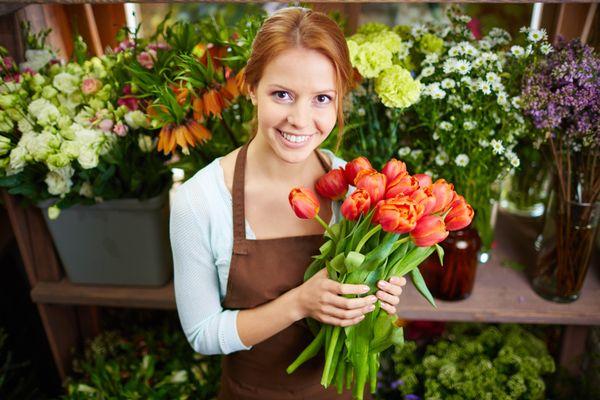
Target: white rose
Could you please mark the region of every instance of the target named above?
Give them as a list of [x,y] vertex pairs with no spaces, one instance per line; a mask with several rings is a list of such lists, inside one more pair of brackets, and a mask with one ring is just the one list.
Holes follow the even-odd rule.
[[20,64],[20,69],[23,70],[27,68],[31,69],[34,71],[38,71],[51,61],[53,57],[49,50],[35,50],[31,49],[26,51],[25,56],[27,61]]
[[46,176],[45,181],[48,187],[48,192],[53,195],[63,196],[69,192],[72,186],[72,180],[70,179],[73,174],[73,169],[69,166],[58,169],[59,170],[54,171],[50,171]]
[[152,151],[154,146],[153,145],[153,141],[151,137],[147,135],[140,135],[138,139],[138,145],[141,150],[146,153],[148,153]]
[[80,152],[77,159],[82,168],[87,169],[95,168],[98,165],[99,159],[98,153],[90,146],[83,146],[80,150]]
[[36,117],[40,125],[44,126],[50,123],[56,121],[60,117],[60,113],[58,109],[51,103],[45,99],[41,98],[31,102],[28,108],[29,114]]
[[7,175],[11,175],[20,173],[24,168],[27,162],[28,153],[26,148],[19,145],[13,149],[10,154],[10,158],[9,165],[7,171]]
[[73,75],[66,72],[61,72],[54,77],[53,82],[54,87],[60,91],[66,94],[71,94],[75,92],[79,87],[80,83],[78,77]]
[[49,155],[53,148],[58,148],[60,145],[60,143],[55,135],[47,131],[45,131],[38,135],[32,140],[27,144],[27,149],[31,154],[34,160],[39,161],[44,161]]
[[133,129],[143,128],[147,128],[147,119],[145,114],[139,110],[135,110],[125,114],[124,119],[127,125]]

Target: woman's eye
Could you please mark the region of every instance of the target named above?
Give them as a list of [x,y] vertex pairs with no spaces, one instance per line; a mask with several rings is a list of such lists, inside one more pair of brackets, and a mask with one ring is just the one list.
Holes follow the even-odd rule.
[[285,91],[278,91],[274,92],[275,97],[279,100],[286,100],[289,98],[289,94]]
[[332,100],[330,96],[326,95],[319,95],[318,94],[317,99],[320,104],[326,104],[330,102]]

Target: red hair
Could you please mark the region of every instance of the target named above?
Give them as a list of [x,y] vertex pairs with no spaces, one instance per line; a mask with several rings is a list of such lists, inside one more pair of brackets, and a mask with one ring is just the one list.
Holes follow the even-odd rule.
[[[297,7],[287,7],[279,10],[265,20],[253,42],[251,55],[244,69],[244,80],[248,88],[256,88],[267,64],[281,53],[292,48],[303,48],[317,51],[327,57],[333,64],[336,76],[338,136],[336,146],[336,152],[342,141],[344,124],[342,103],[344,97],[353,85],[353,69],[350,61],[348,47],[343,33],[337,24],[325,14],[305,8]],[[252,135],[256,134],[255,120]]]

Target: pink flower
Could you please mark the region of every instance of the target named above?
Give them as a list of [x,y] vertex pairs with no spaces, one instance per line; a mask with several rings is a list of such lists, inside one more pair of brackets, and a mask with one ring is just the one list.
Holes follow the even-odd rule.
[[149,51],[144,51],[139,54],[138,53],[137,60],[144,68],[148,69],[152,69],[154,65],[154,63],[156,59],[156,51],[151,49],[147,50]]
[[113,127],[114,123],[112,120],[108,119],[103,119],[98,125],[100,129],[106,132],[110,132]]
[[82,92],[86,95],[91,95],[99,91],[102,86],[102,82],[99,80],[95,78],[85,78],[82,83],[82,87],[81,88]]
[[429,175],[425,174],[416,174],[412,176],[414,177],[418,180],[419,184],[420,187],[423,188],[430,186],[432,183],[432,179]]
[[122,137],[126,136],[126,135],[128,131],[128,127],[124,124],[121,122],[119,122],[114,126],[113,131],[116,135]]
[[118,53],[134,47],[134,42],[129,39],[127,39],[119,43],[119,45],[113,49],[115,53]]

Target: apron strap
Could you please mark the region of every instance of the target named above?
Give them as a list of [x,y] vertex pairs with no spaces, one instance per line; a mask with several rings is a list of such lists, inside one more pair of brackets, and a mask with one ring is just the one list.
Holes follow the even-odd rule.
[[[248,254],[246,244],[245,207],[245,195],[244,190],[246,162],[248,146],[250,141],[242,146],[236,158],[232,189],[233,227],[234,234],[233,253],[243,255]],[[325,172],[328,172],[332,169],[326,157],[317,149],[315,149],[316,154]]]

